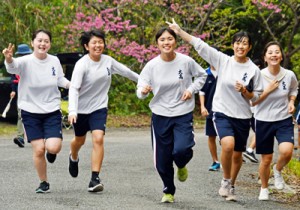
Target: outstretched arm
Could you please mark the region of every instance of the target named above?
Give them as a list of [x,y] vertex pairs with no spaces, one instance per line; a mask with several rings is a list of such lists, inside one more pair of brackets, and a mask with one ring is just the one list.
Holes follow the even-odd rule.
[[171,23],[167,21],[165,22],[168,24],[170,29],[171,29],[185,41],[190,42],[192,39],[192,35],[189,34],[180,28],[178,24],[175,21],[173,17],[172,19],[172,23]]

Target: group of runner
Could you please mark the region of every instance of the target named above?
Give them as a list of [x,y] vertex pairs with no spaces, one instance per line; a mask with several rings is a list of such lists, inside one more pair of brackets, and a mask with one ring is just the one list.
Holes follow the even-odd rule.
[[[106,46],[105,34],[98,29],[81,33],[80,42],[85,54],[75,65],[71,81],[65,78],[58,57],[48,54],[52,38],[50,31],[40,30],[34,32],[31,42],[34,53],[13,59],[14,46],[10,44],[3,50],[7,72],[20,76],[18,91],[18,103],[27,140],[32,145],[34,164],[40,180],[36,193],[50,193],[50,186],[47,176],[47,161],[53,163],[62,147],[62,133],[60,103],[60,93],[57,86],[69,89],[69,121],[73,126],[75,135],[70,144],[69,172],[72,177],[77,177],[79,172],[79,153],[86,140],[87,131],[91,131],[93,146],[91,157],[91,176],[88,186],[88,192],[98,192],[104,189],[100,176],[104,153],[104,139],[106,126],[108,101],[108,92],[111,85],[112,74],[119,74],[137,83],[137,97],[143,99],[153,93],[149,106],[152,112],[151,125],[151,134],[153,146],[153,160],[163,183],[163,194],[161,202],[173,203],[176,189],[174,182],[175,170],[173,164],[177,167],[177,178],[183,182],[188,178],[188,164],[193,156],[194,137],[193,124],[193,111],[195,107],[195,94],[203,90],[210,73],[218,76],[211,106],[212,114],[210,127],[214,126],[216,134],[220,140],[221,150],[220,162],[215,157],[212,171],[222,166],[223,172],[219,194],[229,200],[236,200],[235,182],[242,164],[242,154],[246,149],[252,115],[251,106],[255,106],[254,116],[256,120],[256,153],[262,155],[259,170],[262,184],[258,200],[269,200],[268,182],[273,154],[274,136],[279,142],[279,158],[273,168],[275,179],[275,186],[279,189],[284,189],[284,181],[280,173],[292,156],[294,135],[292,114],[295,109],[294,104],[297,93],[298,82],[294,73],[280,66],[283,59],[283,51],[278,42],[267,43],[264,52],[264,60],[268,66],[261,70],[246,56],[252,47],[252,41],[248,33],[242,31],[235,34],[232,39],[233,56],[229,56],[182,30],[173,18],[173,23],[167,22],[169,27],[161,28],[156,34],[155,38],[160,54],[148,62],[139,75],[111,57],[103,53]],[[177,36],[191,44],[198,53],[215,71],[206,72],[194,59],[186,55],[176,52]]]

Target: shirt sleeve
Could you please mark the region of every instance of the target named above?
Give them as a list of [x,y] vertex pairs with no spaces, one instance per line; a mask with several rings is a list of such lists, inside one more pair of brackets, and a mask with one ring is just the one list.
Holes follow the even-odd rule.
[[263,86],[262,76],[260,71],[258,67],[256,70],[256,72],[254,76],[252,81],[253,91],[252,91],[254,95],[253,96],[250,100],[252,103],[256,101],[262,93],[264,89]]
[[6,61],[4,62],[6,67],[7,72],[11,74],[18,74],[19,76],[21,69],[20,64],[18,60],[19,59],[14,58],[13,59],[12,63],[7,63]]
[[231,57],[221,52],[210,46],[199,38],[193,37],[190,43],[201,57],[208,63],[215,68],[217,72],[224,68],[220,68],[220,67],[224,61],[228,60]]
[[137,91],[136,93],[138,98],[141,99],[145,99],[149,94],[144,95],[141,91],[142,91],[144,87],[148,85],[151,86],[151,79],[149,66],[147,63],[146,65],[141,72],[138,80],[137,87]]
[[289,96],[297,96],[298,92],[298,81],[295,74],[291,71],[292,76],[291,79],[291,83]]
[[72,72],[72,77],[69,89],[69,107],[68,105],[69,116],[72,115],[77,115],[78,107],[79,90],[81,86],[83,77],[84,75],[84,66],[80,63],[76,63],[74,69],[73,74]]
[[67,79],[66,79],[64,74],[63,71],[62,67],[59,60],[58,59],[57,57],[58,63],[59,61],[58,70],[58,86],[63,88],[67,89],[67,87],[69,87],[70,83],[69,85],[70,81]]
[[112,64],[112,73],[117,74],[118,74],[131,80],[135,82],[139,81],[138,80],[139,75],[124,65],[118,62],[115,59],[111,58],[113,59]]
[[205,70],[197,63],[192,59],[190,63],[190,67],[191,69],[192,75],[194,78],[194,79],[193,83],[189,86],[187,90],[193,93],[199,92],[204,85],[207,77],[207,74]]

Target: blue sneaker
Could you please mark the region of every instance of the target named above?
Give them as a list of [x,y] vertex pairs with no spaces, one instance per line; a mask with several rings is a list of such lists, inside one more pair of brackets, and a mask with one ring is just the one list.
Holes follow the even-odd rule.
[[221,167],[221,164],[216,162],[215,162],[209,167],[209,171],[219,171]]
[[14,143],[18,145],[19,147],[23,148],[24,146],[24,139],[21,137],[17,137],[13,139]]

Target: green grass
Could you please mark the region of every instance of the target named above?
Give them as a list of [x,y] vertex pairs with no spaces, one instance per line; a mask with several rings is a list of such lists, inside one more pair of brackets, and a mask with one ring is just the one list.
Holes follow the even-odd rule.
[[0,128],[1,126],[0,132],[0,136],[2,136],[13,135],[16,131],[16,125],[14,124],[12,124],[4,122],[0,122]]
[[299,179],[300,177],[300,161],[294,158],[288,163],[288,164],[287,166],[293,174],[297,176]]

